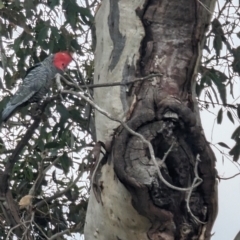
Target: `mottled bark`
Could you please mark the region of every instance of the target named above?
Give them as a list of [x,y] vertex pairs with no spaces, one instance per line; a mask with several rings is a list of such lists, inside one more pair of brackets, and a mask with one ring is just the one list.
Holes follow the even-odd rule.
[[[195,217],[206,224],[196,221],[187,209],[186,202],[188,192],[173,190],[159,179],[155,165],[150,158],[149,149],[138,137],[132,135],[121,126],[116,129],[117,126],[96,113],[97,139],[103,141],[109,141],[113,135],[112,148],[98,164],[93,177],[93,190],[90,197],[85,229],[85,239],[149,239],[153,240],[162,239],[166,240],[175,239],[210,239],[212,226],[217,215],[217,203],[215,157],[204,136],[202,129],[195,96],[195,83],[198,63],[201,53],[201,45],[211,17],[208,11],[197,1],[185,1],[154,0],[144,1],[111,0],[104,1],[97,18],[97,37],[95,82],[117,81],[121,80],[125,82],[135,77],[144,76],[154,73],[161,73],[163,77],[155,77],[153,81],[136,82],[130,89],[123,87],[113,89],[97,90],[95,94],[95,99],[98,104],[116,117],[125,119],[129,127],[141,134],[152,143],[156,158],[160,166],[161,160],[174,141],[177,141],[160,170],[163,176],[172,185],[182,188],[190,187],[195,177],[194,169],[198,157],[201,161],[198,166],[198,172],[203,181],[201,185],[194,189],[189,202],[191,210]],[[215,1],[202,1],[208,8],[213,9]],[[99,27],[105,32],[101,34]]]

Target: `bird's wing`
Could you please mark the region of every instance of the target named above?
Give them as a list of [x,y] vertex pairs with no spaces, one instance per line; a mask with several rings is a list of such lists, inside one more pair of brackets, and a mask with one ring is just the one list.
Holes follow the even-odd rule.
[[17,108],[25,103],[29,100],[36,94],[39,92],[42,87],[46,86],[47,79],[48,75],[46,69],[43,65],[39,65],[28,72],[27,76],[24,78],[23,82],[20,86],[16,93],[15,93],[7,104],[5,108],[2,112],[2,121],[7,121],[7,120],[14,112]]
[[40,63],[40,65],[35,67],[30,71],[28,73],[24,79],[22,84],[17,91],[10,101],[10,104],[18,106],[27,101],[35,94],[46,84],[47,76],[47,72],[43,70]]
[[41,63],[38,63],[33,66],[27,69],[26,73],[24,77],[25,79],[29,73],[34,69],[42,65]]

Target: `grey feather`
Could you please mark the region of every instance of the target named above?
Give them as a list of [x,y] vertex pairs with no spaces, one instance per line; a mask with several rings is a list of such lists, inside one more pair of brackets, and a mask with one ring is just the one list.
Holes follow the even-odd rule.
[[2,121],[7,121],[18,108],[29,103],[33,102],[37,102],[41,100],[48,92],[52,83],[52,80],[57,73],[62,72],[53,65],[53,55],[51,55],[42,62],[35,67],[32,67],[25,77],[22,83],[17,91],[7,104],[5,108],[2,113]]

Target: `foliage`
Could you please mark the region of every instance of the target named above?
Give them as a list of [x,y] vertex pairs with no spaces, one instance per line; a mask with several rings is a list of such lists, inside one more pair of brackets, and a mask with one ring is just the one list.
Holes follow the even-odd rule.
[[[33,239],[45,239],[59,233],[70,235],[70,232],[82,232],[86,210],[88,186],[82,181],[73,182],[83,176],[85,180],[88,175],[91,161],[92,133],[91,119],[93,114],[91,107],[81,99],[70,95],[65,95],[62,102],[60,97],[54,98],[41,116],[42,121],[36,130],[32,132],[30,140],[23,143],[24,147],[14,165],[10,179],[9,188],[14,200],[21,203],[32,198],[23,198],[31,193],[34,197],[27,207],[19,210],[19,215],[26,222],[29,232],[25,231],[21,225],[16,229],[8,230],[19,223],[8,219],[9,215],[5,201],[1,202],[0,214],[1,218],[0,233],[0,239],[4,239],[8,236],[11,240],[13,235],[30,234]],[[2,77],[0,82],[1,88],[0,110],[3,109],[11,93],[15,91],[20,81],[18,79],[23,78],[27,69],[42,60],[51,53],[63,50],[74,52],[74,62],[67,73],[66,78],[71,78],[80,85],[92,83],[93,75],[93,58],[91,40],[91,35],[94,31],[93,18],[93,12],[99,1],[88,1],[81,3],[75,0],[45,0],[23,1],[17,0],[15,1],[0,1],[0,48],[1,52],[0,71]],[[0,167],[4,168],[28,129],[33,125],[38,106],[33,105],[20,109],[19,114],[15,114],[8,123],[2,126],[0,137]],[[53,87],[53,94],[57,95],[56,89]],[[32,218],[31,223],[26,221]]]
[[217,123],[220,124],[225,116],[233,123],[237,123],[238,125],[235,131],[232,135],[232,139],[235,141],[235,145],[231,150],[226,143],[218,143],[222,148],[229,149],[229,154],[224,154],[226,157],[231,158],[235,161],[239,160],[240,152],[240,136],[238,132],[240,120],[240,109],[237,103],[238,96],[234,96],[234,83],[239,82],[240,66],[240,51],[239,40],[240,36],[239,19],[239,13],[240,7],[238,1],[223,1],[221,2],[217,2],[217,7],[215,10],[210,28],[206,38],[201,66],[199,68],[199,77],[196,86],[196,92],[199,99],[200,106],[203,108],[208,108],[210,104],[213,107],[220,106],[218,114],[216,117]]

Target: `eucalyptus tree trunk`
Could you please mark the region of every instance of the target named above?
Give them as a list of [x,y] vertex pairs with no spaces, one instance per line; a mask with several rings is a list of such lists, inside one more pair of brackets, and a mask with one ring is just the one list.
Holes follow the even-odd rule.
[[[195,95],[195,83],[204,37],[211,19],[211,13],[214,8],[215,0],[190,1],[186,0],[103,0],[101,6],[96,15],[96,30],[97,42],[95,56],[95,83],[110,83],[121,82],[127,85],[109,87],[96,89],[94,93],[94,102],[115,118],[122,120],[134,131],[142,135],[142,139],[130,133],[128,129],[117,122],[109,119],[96,111],[95,117],[97,140],[106,144],[106,152],[97,162],[92,178],[92,184],[85,226],[85,240],[130,240],[137,239],[141,240],[202,239],[210,239],[212,227],[217,214],[217,202],[215,157],[205,138],[201,125],[200,117]],[[128,84],[128,81],[158,73],[158,76]],[[151,147],[145,143],[150,143],[154,151],[154,156],[151,152]]]

